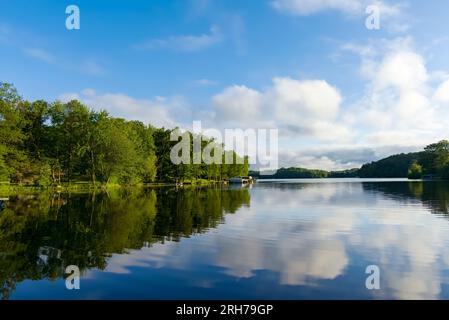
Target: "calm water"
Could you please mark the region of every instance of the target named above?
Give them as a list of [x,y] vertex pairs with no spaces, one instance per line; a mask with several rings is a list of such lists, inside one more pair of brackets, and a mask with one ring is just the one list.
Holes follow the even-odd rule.
[[[298,180],[294,181],[261,181],[251,188],[161,189],[157,190],[117,191],[107,194],[47,194],[11,196],[0,214],[0,298],[7,299],[336,299],[421,298],[428,299],[449,298],[449,184],[440,182],[412,182],[395,180]],[[78,265],[82,272],[80,290],[68,291],[65,286],[64,271],[67,265]],[[365,267],[376,264],[381,269],[380,290],[368,291],[365,286]]]

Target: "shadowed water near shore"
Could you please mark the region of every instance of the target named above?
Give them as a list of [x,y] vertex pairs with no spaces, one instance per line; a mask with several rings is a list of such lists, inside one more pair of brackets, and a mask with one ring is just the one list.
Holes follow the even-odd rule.
[[[0,214],[0,296],[4,299],[196,299],[282,298],[286,299],[405,298],[448,298],[449,270],[449,183],[345,179],[334,180],[300,180],[259,182],[253,188],[149,189],[117,190],[111,193],[10,195],[6,207]],[[80,290],[66,290],[63,271],[67,265],[77,265],[82,272]],[[377,264],[381,271],[381,289],[372,291],[365,288],[365,267]]]
[[157,190],[126,190],[109,193],[91,194],[51,194],[23,195],[11,196],[7,208],[0,214],[0,280],[2,297],[7,299],[14,290],[17,283],[25,280],[58,279],[64,276],[65,266],[76,265],[83,271],[93,268],[104,270],[112,253],[125,253],[130,249],[138,249],[148,247],[157,242],[176,241],[215,227],[223,221],[225,213],[233,213],[243,205],[249,205],[250,199],[248,190],[224,190],[208,188],[179,190],[167,189]]

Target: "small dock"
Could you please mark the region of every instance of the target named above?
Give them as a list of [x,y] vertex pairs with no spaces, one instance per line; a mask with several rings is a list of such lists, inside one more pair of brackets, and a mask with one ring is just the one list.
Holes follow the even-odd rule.
[[250,184],[254,182],[253,178],[249,176],[244,176],[246,177],[233,177],[229,179],[229,183],[232,184]]

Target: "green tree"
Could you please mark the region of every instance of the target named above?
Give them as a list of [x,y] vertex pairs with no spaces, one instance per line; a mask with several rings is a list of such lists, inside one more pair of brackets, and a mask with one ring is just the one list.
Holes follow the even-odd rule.
[[50,187],[53,183],[51,166],[49,164],[45,163],[43,164],[42,164],[40,168],[39,177],[37,183],[40,186],[46,188]]
[[421,179],[422,177],[423,168],[422,167],[417,161],[414,161],[411,165],[408,171],[408,178],[411,179]]
[[1,82],[0,85],[0,177],[14,182],[22,182],[26,175],[28,167],[28,161],[26,154],[23,150],[22,145],[24,138],[22,129],[25,125],[25,120],[20,116],[19,107],[23,100],[18,95],[16,89],[10,84]]
[[420,162],[423,166],[425,173],[432,174],[441,174],[441,170],[449,163],[449,140],[442,140],[440,142],[428,145],[425,149],[420,160]]
[[23,147],[29,157],[35,161],[40,161],[44,157],[44,153],[47,147],[46,142],[47,133],[45,124],[49,118],[49,107],[47,102],[40,100],[32,103],[26,102],[19,103],[19,111],[21,119],[24,121],[24,125],[22,129],[23,137]]
[[171,130],[163,129],[156,129],[153,134],[155,147],[155,154],[157,158],[157,179],[160,181],[174,181],[176,174],[176,169],[175,165],[171,162],[170,157],[170,152],[172,147],[176,142],[170,141],[170,136]]
[[49,155],[55,158],[61,167],[66,181],[70,182],[76,177],[80,178],[80,173],[86,170],[86,164],[81,161],[86,148],[90,124],[90,113],[87,107],[78,101],[74,100],[64,104],[55,103],[50,110],[50,118],[53,128],[51,131],[52,136],[51,139],[52,147]]
[[441,169],[440,174],[441,172],[441,177],[444,179],[449,180],[449,163],[447,164]]
[[[232,151],[226,151],[232,157],[232,163],[184,163],[177,165],[171,162],[170,155],[172,148],[177,142],[169,140],[172,131],[164,128],[157,129],[138,121],[129,121],[112,117],[106,111],[97,111],[90,109],[79,101],[73,100],[66,103],[58,101],[51,103],[41,100],[30,102],[23,100],[12,85],[0,82],[0,180],[46,186],[79,180],[106,183],[110,182],[128,184],[157,181],[170,182],[181,182],[200,179],[218,180],[240,175],[248,175],[248,158],[243,158]],[[190,155],[191,160],[200,157],[211,145],[215,147],[215,140],[188,132],[191,144]],[[219,154],[213,149],[213,158],[225,158],[220,148]],[[193,150],[194,140],[201,141],[200,150]]]

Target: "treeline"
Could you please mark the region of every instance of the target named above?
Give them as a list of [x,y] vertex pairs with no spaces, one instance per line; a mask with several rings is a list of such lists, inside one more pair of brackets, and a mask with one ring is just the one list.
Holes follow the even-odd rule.
[[424,177],[445,179],[449,179],[449,141],[443,140],[437,143],[431,144],[424,148],[424,151],[412,153],[395,155],[363,165],[359,170],[358,168],[339,171],[332,171],[316,170],[301,168],[281,168],[273,175],[262,175],[257,171],[251,171],[249,174],[257,178],[270,179],[291,179],[324,178],[351,178],[355,177],[366,178],[401,178],[420,179]]
[[262,175],[257,171],[252,171],[248,174],[256,178],[271,179],[299,179],[322,178],[344,178],[357,177],[358,169],[353,169],[338,171],[330,171],[301,168],[289,167],[291,168],[280,168],[275,174],[271,175]]
[[368,178],[403,178],[420,179],[424,177],[438,178],[445,179],[449,179],[449,141],[443,139],[442,141],[426,146],[423,151],[414,153],[402,154],[396,155],[362,166],[358,173],[359,177]]
[[[22,99],[12,85],[0,82],[0,181],[46,187],[79,181],[89,181],[94,184],[98,183],[131,184],[158,182],[190,182],[202,179],[221,181],[233,176],[247,175],[249,167],[247,158],[243,159],[232,151],[228,151],[236,161],[232,164],[173,164],[170,159],[170,150],[178,141],[170,141],[171,130],[163,128],[156,128],[138,121],[128,121],[110,116],[106,111],[95,111],[75,100],[65,103],[57,101],[50,103],[42,100],[31,102]],[[202,137],[202,148],[214,141]]]
[[406,154],[400,154],[391,156],[384,159],[366,164],[361,167],[357,175],[362,178],[404,178],[408,176],[408,171],[412,163],[416,162],[421,157],[420,153],[410,153]]

